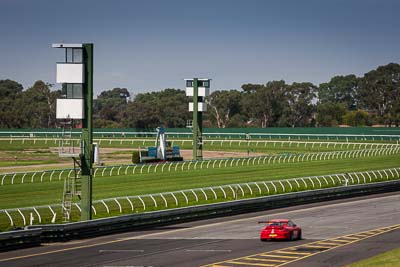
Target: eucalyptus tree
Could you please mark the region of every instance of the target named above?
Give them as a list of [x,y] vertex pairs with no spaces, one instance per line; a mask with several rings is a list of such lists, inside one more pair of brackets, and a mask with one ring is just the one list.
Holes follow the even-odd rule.
[[33,128],[48,128],[56,126],[56,100],[60,95],[60,91],[52,91],[49,89],[53,86],[40,80],[34,83],[33,86],[24,91],[18,99],[17,102],[19,106],[19,110],[22,122],[22,127]]
[[122,123],[124,127],[145,128],[154,128],[162,125],[165,127],[185,127],[187,121],[190,117],[190,114],[188,110],[188,104],[189,100],[186,96],[185,91],[176,89],[166,89],[159,92],[143,93],[137,94],[132,101],[130,101],[122,114]]
[[0,128],[8,128],[21,127],[21,119],[19,115],[18,109],[19,107],[16,101],[21,95],[23,90],[23,86],[17,82],[12,80],[7,79],[5,80],[0,80]]
[[94,123],[95,127],[105,127],[110,128],[121,127],[121,117],[127,106],[128,101],[130,96],[128,89],[124,88],[114,88],[111,90],[107,90],[102,92],[94,101]]
[[360,79],[352,74],[351,75],[341,76],[336,76],[332,78],[329,82],[320,84],[317,89],[318,99],[319,104],[324,104],[329,103],[340,104],[344,105],[346,109],[351,110],[356,110],[359,104],[359,92],[358,94]]
[[209,106],[208,111],[210,120],[219,128],[226,128],[230,123],[232,118],[236,115],[240,113],[240,103],[242,95],[240,91],[234,90],[218,90],[213,92],[207,97],[206,102]]
[[243,112],[247,115],[248,122],[255,121],[259,123],[258,126],[261,126],[263,128],[274,126],[276,125],[276,122],[280,117],[282,115],[283,107],[285,103],[285,93],[287,86],[286,82],[282,80],[280,81],[271,81],[264,85],[252,84],[246,84],[242,86],[244,92],[242,100],[242,108]]
[[400,64],[391,63],[380,67],[365,74],[361,80],[359,92],[360,92],[360,99],[362,107],[369,112],[377,117],[378,122],[391,126],[392,125],[400,125],[400,117],[399,113],[400,109]]
[[299,127],[303,127],[312,125],[314,120],[315,105],[316,99],[316,91],[317,87],[311,83],[307,82],[297,83],[296,82],[288,86],[287,86],[284,94],[285,96],[285,102],[284,111],[282,116],[280,122],[282,126]]

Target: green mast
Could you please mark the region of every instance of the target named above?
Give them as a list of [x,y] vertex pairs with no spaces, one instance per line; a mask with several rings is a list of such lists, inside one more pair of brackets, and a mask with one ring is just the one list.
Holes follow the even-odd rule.
[[192,78],[194,79],[185,79],[186,83],[186,96],[193,96],[193,102],[189,103],[189,111],[193,112],[192,128],[193,132],[193,160],[202,160],[203,158],[202,152],[203,146],[202,131],[203,133],[203,112],[207,110],[205,101],[205,97],[209,95],[210,79]]
[[92,219],[92,213],[91,209],[92,203],[92,182],[93,148],[92,108],[93,106],[93,44],[89,43],[83,45],[83,57],[85,82],[83,86],[84,110],[85,116],[82,122],[81,153],[80,157],[81,163],[81,206],[82,210],[81,215],[81,220],[83,221]]
[[[202,153],[201,149],[198,149],[199,140],[199,136],[201,136],[201,132],[199,132],[199,122],[198,101],[198,79],[194,77],[193,82],[193,122],[192,126],[193,134],[193,157],[192,155],[193,160],[201,159],[202,157]],[[200,153],[200,159],[199,157],[198,159],[199,155]]]

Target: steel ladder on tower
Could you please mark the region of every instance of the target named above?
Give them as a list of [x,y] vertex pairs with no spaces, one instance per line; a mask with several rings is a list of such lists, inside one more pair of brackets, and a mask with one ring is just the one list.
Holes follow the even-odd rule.
[[74,162],[73,175],[68,174],[68,177],[64,180],[64,184],[62,206],[63,222],[71,222],[72,207],[74,199],[74,196],[78,196],[80,199],[81,193],[81,182],[80,175],[77,169],[77,164],[80,169],[80,148],[74,145],[75,140],[72,139],[72,132],[73,122],[70,118],[61,122],[63,128],[63,132],[59,147],[59,157],[71,157]]

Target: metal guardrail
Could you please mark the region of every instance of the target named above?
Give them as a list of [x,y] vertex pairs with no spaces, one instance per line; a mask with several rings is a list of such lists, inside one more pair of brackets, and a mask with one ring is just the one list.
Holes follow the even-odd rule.
[[[37,234],[33,234],[29,237],[33,230],[40,234],[40,242],[54,242],[67,241],[73,239],[91,237],[103,235],[159,225],[166,225],[196,220],[258,211],[318,202],[350,197],[396,191],[400,190],[400,181],[387,181],[378,183],[362,185],[355,185],[344,187],[321,189],[312,191],[289,193],[287,194],[232,201],[228,202],[190,207],[179,208],[171,210],[157,211],[141,214],[134,214],[82,222],[54,225],[29,226],[26,230],[9,233],[5,233],[2,239],[0,238],[3,250],[17,248],[15,245],[17,239],[20,247],[27,244],[37,243]],[[25,236],[25,239],[21,240],[17,236]]]
[[[329,160],[379,156],[396,154],[400,153],[400,145],[392,144],[388,144],[377,149],[363,149],[338,151],[322,152],[299,154],[291,154],[269,155],[252,157],[232,158],[221,158],[198,161],[169,162],[146,164],[132,164],[98,167],[94,168],[93,177],[103,177],[149,173],[185,171],[191,171],[195,170],[246,166],[250,166],[270,164],[293,163],[301,162]],[[0,174],[0,186],[29,183],[59,181],[72,176],[75,169],[67,168],[69,169],[62,169],[39,171],[6,173]],[[78,175],[81,170],[77,169]]]
[[[189,189],[170,192],[166,192],[134,196],[129,196],[119,197],[97,200],[93,202],[92,209],[95,216],[107,217],[132,213],[144,213],[162,209],[170,209],[188,206],[200,205],[205,203],[226,201],[263,196],[283,194],[291,192],[309,191],[335,187],[350,186],[360,184],[365,184],[400,179],[400,168],[395,168],[369,171],[344,173],[316,176],[295,178],[280,180],[268,180],[245,183],[214,186],[210,187]],[[61,203],[52,205],[22,208],[0,210],[0,219],[4,222],[9,221],[9,226],[25,226],[32,223],[55,223],[61,219],[63,213]],[[76,203],[74,203],[71,214],[72,218],[80,218],[81,207]]]
[[0,251],[8,250],[13,249],[17,249],[23,247],[38,246],[41,242],[41,238],[42,230],[40,229],[25,229],[27,230],[19,231],[12,231],[0,233]]

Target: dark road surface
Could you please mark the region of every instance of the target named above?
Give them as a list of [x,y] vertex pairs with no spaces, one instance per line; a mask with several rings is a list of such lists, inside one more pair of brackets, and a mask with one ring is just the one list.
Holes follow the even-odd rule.
[[[242,261],[235,265],[232,260],[238,258],[245,258],[253,264],[247,266],[272,266],[282,264],[289,267],[300,266],[342,266],[400,246],[400,192],[387,194],[305,205],[294,207],[186,223],[143,231],[134,231],[90,239],[72,241],[65,243],[54,243],[32,248],[0,253],[0,266],[107,266],[111,267],[134,266],[198,266],[216,263],[220,266],[246,266]],[[362,235],[356,238],[349,237],[347,245],[333,248],[323,252],[300,259],[297,254],[285,254],[288,259],[299,258],[293,263],[286,263],[279,257],[274,263],[262,258],[271,251],[280,251],[286,248],[348,235],[371,230],[371,236]],[[289,218],[303,228],[303,240],[288,242],[259,242],[259,233],[263,225],[256,222],[273,218]],[[381,230],[373,230],[396,225],[399,227]],[[259,254],[258,258],[249,256]]]

